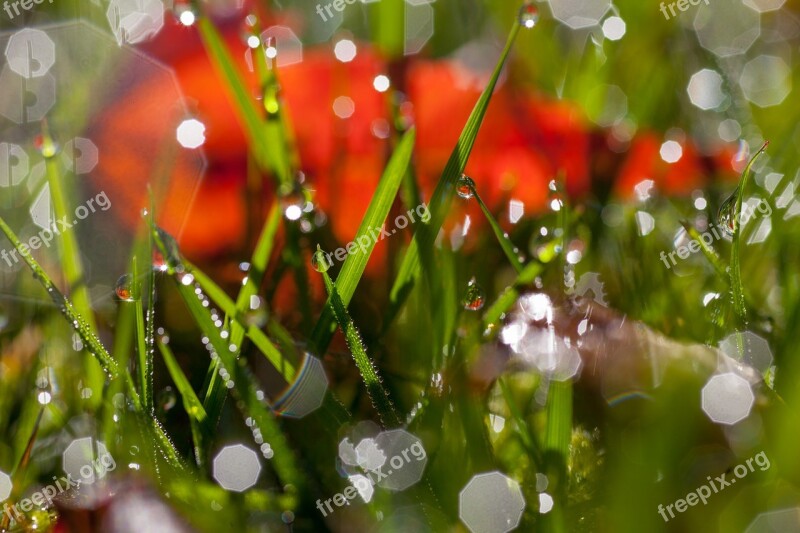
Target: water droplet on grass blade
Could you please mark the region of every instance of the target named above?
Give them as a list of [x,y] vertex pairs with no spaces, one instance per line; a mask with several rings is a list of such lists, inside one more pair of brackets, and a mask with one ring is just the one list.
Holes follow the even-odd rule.
[[482,288],[477,283],[474,277],[468,282],[467,292],[462,302],[464,309],[471,311],[477,311],[483,308],[485,301],[485,295]]
[[172,387],[168,386],[159,392],[157,403],[162,412],[166,412],[172,409],[176,405],[177,399],[176,394]]
[[531,29],[539,22],[539,11],[537,6],[530,2],[526,2],[520,9],[519,14],[519,22],[524,28]]
[[129,274],[125,274],[119,278],[116,284],[115,291],[116,295],[120,300],[130,302],[134,301],[133,292],[133,277]]
[[726,199],[720,207],[717,216],[718,226],[729,236],[733,236],[736,226],[735,214],[738,190],[736,191],[727,199]]
[[457,180],[456,189],[458,196],[464,199],[470,199],[474,196],[474,192],[475,182],[471,178],[464,174]]
[[59,145],[49,136],[39,134],[34,139],[34,147],[46,158],[52,158],[59,152]]

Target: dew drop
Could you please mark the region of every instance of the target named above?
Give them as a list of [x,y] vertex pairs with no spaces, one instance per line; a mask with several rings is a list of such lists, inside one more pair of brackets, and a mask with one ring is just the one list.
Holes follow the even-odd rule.
[[332,254],[327,254],[320,249],[313,254],[312,259],[312,266],[318,273],[327,272],[333,264]]
[[157,399],[157,404],[162,412],[166,412],[172,409],[176,405],[177,399],[176,394],[174,390],[171,386],[168,386],[159,392]]
[[52,158],[59,152],[59,146],[51,137],[40,134],[35,137],[33,143],[35,148],[46,158]]
[[133,277],[129,274],[125,274],[118,279],[115,288],[115,293],[120,300],[130,302],[134,301],[133,292]]
[[520,8],[519,15],[519,22],[524,28],[531,29],[539,22],[539,10],[532,2],[527,2]]
[[471,199],[474,195],[475,182],[471,178],[464,174],[458,179],[456,187],[457,194],[464,199]]
[[735,191],[730,197],[723,202],[718,211],[717,218],[718,226],[729,236],[733,236],[736,226],[735,213],[738,191]]
[[485,296],[482,288],[477,283],[474,277],[468,282],[467,292],[463,300],[464,309],[472,311],[477,311],[483,308],[485,301]]

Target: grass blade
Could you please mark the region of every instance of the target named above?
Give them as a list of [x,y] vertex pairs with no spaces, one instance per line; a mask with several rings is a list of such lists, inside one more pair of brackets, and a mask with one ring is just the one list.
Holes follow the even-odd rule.
[[323,270],[322,274],[337,321],[344,334],[368,393],[384,425],[396,426],[400,424],[400,419],[391,401],[387,392],[383,387],[382,382],[375,367],[367,354],[366,349],[353,321],[339,295],[336,287],[327,272]]
[[735,208],[733,212],[733,221],[734,229],[732,239],[732,244],[730,266],[730,275],[732,296],[734,309],[742,325],[746,324],[747,320],[747,311],[744,293],[741,270],[741,251],[740,240],[741,226],[739,223],[744,194],[751,170],[753,165],[760,155],[764,153],[770,141],[767,141],[751,159],[744,170],[739,185],[735,194]]
[[[358,239],[366,238],[370,244],[366,246],[366,253],[349,254],[336,280],[336,286],[343,305],[347,307],[363,274],[376,242],[370,233],[383,225],[393,204],[408,169],[415,141],[415,132],[412,128],[400,140],[387,166],[359,227],[353,242],[362,242]],[[328,302],[311,335],[311,341],[320,355],[326,351],[335,330],[335,319],[330,296]]]
[[432,248],[436,237],[443,224],[452,202],[456,184],[463,172],[475,143],[476,138],[503,67],[520,29],[520,23],[516,21],[511,30],[503,51],[486,88],[476,104],[463,130],[433,194],[429,207],[431,214],[430,224],[421,226],[415,233],[414,238],[406,254],[390,294],[390,310],[386,320],[387,324],[393,321],[420,273],[420,250]]

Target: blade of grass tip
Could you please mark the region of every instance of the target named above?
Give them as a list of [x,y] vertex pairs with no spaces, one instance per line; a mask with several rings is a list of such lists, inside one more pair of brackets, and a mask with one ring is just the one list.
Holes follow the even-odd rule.
[[518,256],[518,253],[506,234],[502,229],[499,224],[483,201],[475,188],[474,184],[470,183],[469,186],[485,217],[489,223],[503,251],[518,274],[521,274],[524,268]]
[[255,158],[262,170],[270,170],[271,166],[268,156],[273,151],[267,138],[261,114],[258,110],[244,80],[235,65],[235,61],[228,50],[222,37],[213,24],[207,17],[201,16],[197,23],[199,32],[212,64],[219,74],[223,78],[233,105],[243,125]]
[[[71,226],[75,224],[74,215],[69,209],[56,156],[58,151],[48,130],[47,123],[43,122],[42,135],[42,152],[45,157],[45,166],[52,205],[56,220],[68,222],[59,231],[59,241],[62,253],[62,264],[66,282],[67,290],[76,309],[83,317],[87,325],[93,333],[97,333],[97,328],[91,306],[91,301],[84,277],[84,272],[78,244],[76,236]],[[89,388],[95,392],[88,400],[93,409],[99,407],[104,378],[101,371],[89,357],[85,362],[86,379]]]
[[367,354],[366,349],[355,326],[353,321],[339,296],[337,288],[324,269],[321,273],[338,323],[343,332],[367,391],[384,425],[393,426],[400,426],[400,418],[385,389],[375,367]]
[[418,228],[404,258],[390,294],[390,307],[386,322],[391,323],[399,311],[420,272],[420,248],[431,248],[443,224],[452,202],[456,184],[463,172],[475,143],[476,138],[503,67],[520,29],[520,21],[516,20],[510,32],[506,44],[487,86],[475,106],[463,130],[433,194],[429,206],[431,217],[429,223]]
[[[394,202],[401,184],[409,168],[415,140],[415,130],[412,128],[402,137],[388,163],[381,179],[352,242],[359,243],[361,253],[349,254],[336,280],[337,290],[344,306],[348,306],[353,296],[377,241],[374,234],[384,223]],[[311,342],[319,355],[326,351],[335,331],[335,319],[330,297],[311,335]]]
[[203,442],[204,436],[201,429],[205,423],[207,415],[202,403],[196,395],[180,366],[177,362],[172,351],[166,342],[160,340],[157,344],[168,371],[181,396],[183,405],[189,419],[192,436],[194,456],[198,467],[203,468],[205,463]]
[[746,186],[751,172],[751,168],[760,155],[764,153],[769,144],[768,140],[751,159],[744,170],[739,185],[735,194],[735,208],[733,212],[733,232],[730,265],[730,273],[732,297],[735,311],[741,326],[747,325],[747,311],[741,272],[740,232],[741,228],[739,223],[741,210]]
[[[239,293],[235,305],[236,316],[244,316],[251,307],[252,300],[257,294],[262,283],[269,259],[273,250],[275,238],[281,218],[280,202],[276,199],[272,205],[251,258],[246,280]],[[236,320],[231,318],[231,341],[237,346],[241,346],[245,335],[245,328]]]

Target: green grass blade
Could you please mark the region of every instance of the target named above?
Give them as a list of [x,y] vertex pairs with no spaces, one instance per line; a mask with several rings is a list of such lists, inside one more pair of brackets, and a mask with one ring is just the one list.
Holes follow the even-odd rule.
[[738,187],[736,193],[736,200],[735,209],[733,213],[734,219],[734,230],[732,238],[731,258],[730,263],[730,275],[732,296],[734,309],[742,325],[746,324],[747,320],[747,311],[741,272],[741,266],[740,237],[741,229],[739,221],[745,190],[751,171],[753,165],[760,155],[764,153],[769,143],[768,140],[751,159],[744,170]]
[[[488,308],[484,315],[483,322],[484,330],[498,323],[502,316],[516,302],[520,295],[520,289],[525,286],[530,284],[543,272],[544,264],[535,261],[528,264],[518,276],[514,283],[510,286],[506,288],[493,304]],[[551,243],[550,246],[555,248],[555,244]]]
[[503,251],[518,274],[521,274],[524,268],[513,245],[478,193],[474,186],[470,184],[470,188],[484,215],[491,227]]
[[74,304],[62,294],[42,268],[8,225],[2,217],[0,217],[0,229],[6,236],[39,281],[50,297],[81,339],[85,347],[96,359],[109,377],[114,378],[118,376],[119,370],[116,361],[112,358],[95,333],[93,328],[76,308]]
[[[360,239],[366,239],[370,242],[366,247],[367,251],[348,255],[336,280],[336,286],[343,305],[348,306],[364,271],[376,243],[370,234],[384,224],[408,169],[412,154],[415,140],[415,131],[411,128],[400,140],[385,170],[373,197],[352,242],[360,243]],[[330,298],[311,336],[311,341],[320,355],[326,351],[335,330],[335,317]]]
[[157,345],[172,379],[181,395],[184,408],[189,418],[191,429],[195,459],[198,467],[202,468],[205,462],[204,457],[203,434],[201,429],[205,423],[207,415],[202,403],[196,395],[184,373],[177,362],[172,351],[166,343],[159,341]]
[[463,130],[433,194],[429,207],[431,218],[429,224],[419,227],[415,233],[414,238],[404,258],[399,272],[391,291],[389,312],[386,322],[391,322],[395,317],[420,273],[420,249],[432,249],[436,237],[443,224],[451,206],[457,181],[463,173],[472,150],[482,122],[503,67],[520,29],[520,23],[516,21],[511,30],[505,46],[487,86],[475,106]]
[[[279,166],[271,164],[270,157],[281,151],[283,147],[271,145],[263,121],[263,115],[258,109],[243,78],[236,68],[235,63],[222,37],[211,21],[205,17],[200,17],[197,23],[198,30],[214,67],[224,80],[233,104],[238,114],[257,162],[262,170],[274,170]],[[280,179],[283,175],[275,173]]]
[[[274,247],[274,242],[281,218],[281,211],[279,201],[275,200],[270,210],[251,258],[249,270],[247,274],[247,280],[240,291],[235,304],[235,316],[244,316],[250,307],[251,298],[256,296],[262,283],[269,259]],[[231,320],[231,338],[234,345],[241,346],[245,333],[245,328],[236,320]]]
[[237,312],[235,303],[212,279],[192,265],[191,271],[197,281],[208,296],[220,309],[224,313],[243,327],[246,335],[281,375],[291,384],[296,373],[297,362],[289,360],[285,355],[281,353],[270,339],[257,326],[246,324],[246,317]]
[[683,226],[690,238],[698,243],[703,254],[712,266],[717,274],[724,279],[728,276],[727,267],[723,264],[722,260],[712,247],[703,241],[699,232],[686,221],[681,221],[681,225]]
[[384,387],[375,367],[367,354],[366,349],[353,321],[339,295],[336,286],[324,270],[322,274],[337,321],[344,334],[368,393],[383,423],[390,426],[396,426],[400,424],[400,418],[392,403],[388,394]]

